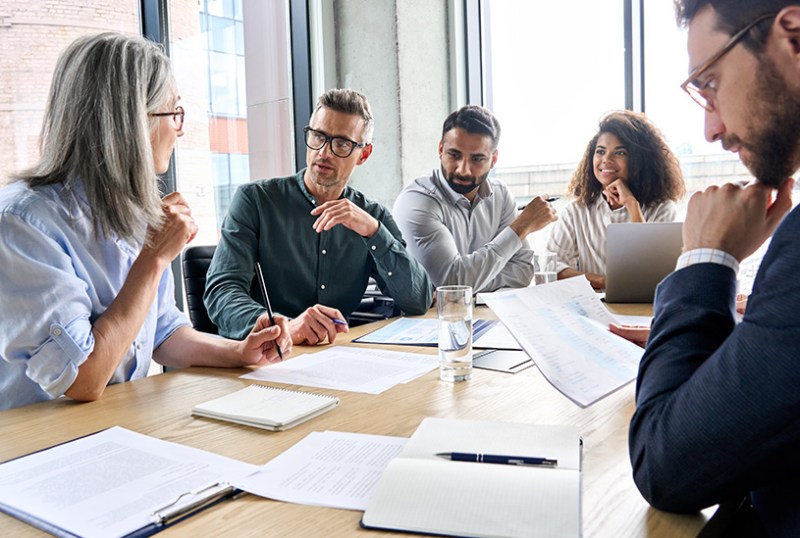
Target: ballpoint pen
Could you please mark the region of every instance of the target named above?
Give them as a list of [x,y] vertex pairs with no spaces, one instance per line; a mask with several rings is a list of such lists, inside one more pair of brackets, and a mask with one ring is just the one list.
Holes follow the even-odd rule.
[[469,453],[451,452],[449,453],[437,453],[436,456],[455,461],[503,464],[514,465],[524,465],[553,467],[557,466],[558,460],[539,457],[530,457]]
[[[559,200],[562,196],[552,196],[545,199],[545,201],[549,203],[552,202]],[[522,205],[518,207],[518,210],[522,211],[523,210],[527,207],[527,203],[526,205]]]
[[335,324],[340,325],[347,325],[347,322],[343,320],[336,318],[332,318],[332,322]]
[[[261,267],[259,262],[255,262],[255,270],[265,303],[268,315],[271,325],[275,326],[275,323],[267,290]],[[280,359],[283,359],[282,351],[276,340],[275,346]]]

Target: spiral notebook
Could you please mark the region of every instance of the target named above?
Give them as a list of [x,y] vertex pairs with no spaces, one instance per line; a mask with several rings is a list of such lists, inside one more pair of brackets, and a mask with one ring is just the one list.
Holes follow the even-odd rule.
[[231,394],[197,405],[192,410],[193,415],[227,421],[274,431],[283,431],[317,416],[337,406],[340,398],[316,393],[303,392],[255,384]]

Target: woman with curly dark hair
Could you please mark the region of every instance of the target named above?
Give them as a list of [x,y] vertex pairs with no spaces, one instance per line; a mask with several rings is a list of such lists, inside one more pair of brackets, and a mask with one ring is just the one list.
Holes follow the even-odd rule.
[[547,249],[557,254],[558,279],[584,274],[595,289],[603,289],[605,285],[606,258],[605,254],[606,230],[609,223],[630,222],[672,222],[676,216],[675,203],[685,192],[684,182],[678,161],[667,145],[661,133],[644,114],[628,111],[613,111],[601,118],[597,134],[590,140],[583,157],[568,186],[568,195],[575,198],[562,212],[551,233]]

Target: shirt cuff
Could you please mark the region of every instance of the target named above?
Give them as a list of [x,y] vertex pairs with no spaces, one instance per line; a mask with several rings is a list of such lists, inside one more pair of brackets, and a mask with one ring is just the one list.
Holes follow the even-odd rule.
[[510,259],[523,245],[522,241],[514,230],[509,227],[511,226],[506,226],[492,240],[490,243],[494,245],[498,253],[505,259]]
[[708,248],[698,248],[682,253],[677,261],[676,270],[678,270],[693,265],[703,263],[713,263],[725,266],[731,268],[737,275],[739,270],[739,261],[731,255],[721,250]]

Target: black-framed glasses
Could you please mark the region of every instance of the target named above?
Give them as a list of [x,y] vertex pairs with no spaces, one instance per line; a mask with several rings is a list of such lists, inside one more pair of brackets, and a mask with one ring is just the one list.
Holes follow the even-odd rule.
[[322,131],[316,130],[307,125],[303,130],[305,135],[305,142],[308,148],[315,150],[321,150],[327,142],[334,155],[341,158],[346,158],[350,156],[355,148],[362,148],[366,146],[366,142],[359,143],[344,137],[332,136]]
[[173,120],[173,124],[177,130],[181,130],[183,126],[184,122],[185,115],[185,111],[182,106],[177,106],[175,111],[171,112],[149,113],[148,115],[153,117],[157,117],[172,116]]
[[759,23],[770,18],[773,18],[778,14],[774,13],[760,15],[731,36],[716,53],[705,62],[693,70],[685,81],[680,86],[693,100],[706,110],[710,112],[714,110],[713,101],[716,95],[716,86],[711,84],[713,80],[705,83],[700,83],[699,79],[701,75],[730,51]]

